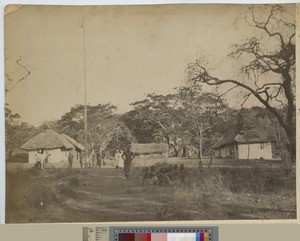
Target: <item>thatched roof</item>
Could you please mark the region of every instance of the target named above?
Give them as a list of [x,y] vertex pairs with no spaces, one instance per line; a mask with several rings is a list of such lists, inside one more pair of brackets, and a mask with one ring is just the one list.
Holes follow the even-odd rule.
[[274,138],[270,137],[270,135],[265,131],[260,129],[253,131],[253,132],[251,136],[242,133],[240,134],[231,134],[225,137],[223,136],[213,147],[213,149],[215,149],[234,143],[246,144],[274,142]]
[[81,150],[84,150],[84,146],[82,145],[74,139],[69,136],[67,136],[67,135],[62,133],[61,135],[64,137],[76,147]]
[[[64,148],[69,149],[73,149],[76,145],[74,144],[76,141],[70,137],[66,138],[66,134],[59,134],[56,132],[52,130],[45,130],[39,134],[29,140],[24,144],[21,147],[21,149],[28,150],[49,149]],[[78,143],[82,148],[83,149],[83,147]]]
[[162,153],[166,153],[168,150],[168,145],[165,143],[147,143],[143,144],[137,143],[133,143],[130,148],[131,152],[135,153],[136,154],[151,154]]

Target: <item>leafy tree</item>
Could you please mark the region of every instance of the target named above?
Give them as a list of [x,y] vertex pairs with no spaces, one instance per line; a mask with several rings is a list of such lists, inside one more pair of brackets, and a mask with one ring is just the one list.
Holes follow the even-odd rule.
[[[95,106],[87,105],[87,121],[88,131],[87,135],[88,139],[88,148],[91,149],[100,151],[102,154],[109,146],[112,150],[117,147],[123,147],[129,143],[133,138],[130,131],[124,123],[120,120],[120,116],[115,114],[116,107],[110,104],[99,104]],[[84,105],[78,105],[71,108],[70,112],[66,113],[62,117],[58,122],[58,129],[82,143],[84,143],[84,138],[85,134],[84,129]]]
[[[176,106],[177,105],[176,98],[176,94],[162,95],[148,94],[146,99],[141,101],[136,102],[131,105],[134,107],[134,112],[136,119],[134,121],[140,123],[137,125],[143,127],[143,130],[146,130],[148,135],[146,140],[152,142],[164,142],[168,144],[174,151],[174,156],[178,156],[179,143],[182,123],[182,118],[180,118],[180,112]],[[135,128],[134,133],[138,133],[139,137],[142,134],[139,130]],[[127,122],[130,122],[129,116],[127,113]]]
[[37,129],[40,131],[38,132],[42,132],[42,131],[50,129],[55,131],[58,132],[60,131],[58,125],[58,120],[52,120],[50,121],[45,121],[41,124],[39,125]]
[[[290,146],[292,154],[295,158],[296,148],[295,121],[295,14],[290,12],[284,5],[272,5],[263,7],[263,11],[267,13],[265,17],[259,16],[258,12],[262,12],[261,6],[257,7],[252,6],[237,19],[237,21],[244,20],[252,27],[257,30],[257,35],[245,40],[242,44],[233,44],[233,50],[228,56],[238,60],[242,63],[240,69],[240,79],[224,79],[212,74],[204,64],[202,59],[199,59],[194,63],[189,64],[187,68],[188,78],[190,82],[195,84],[204,83],[208,85],[215,86],[230,84],[234,86],[230,89],[239,88],[244,90],[248,93],[244,95],[244,102],[248,100],[250,96],[254,96],[262,104],[274,115],[280,125],[284,130]],[[278,104],[283,106],[284,111],[278,110]]]
[[135,107],[134,110],[132,110],[124,114],[120,117],[121,121],[126,124],[126,125],[131,131],[137,142],[142,143],[150,143],[155,141],[155,136],[156,130],[160,128],[158,124],[153,120],[149,119],[148,113],[149,115],[150,110],[147,110],[147,108],[140,107],[140,108]]
[[198,153],[199,165],[202,166],[203,144],[208,144],[205,149],[208,151],[212,145],[211,140],[213,140],[216,135],[217,131],[217,127],[221,125],[225,121],[222,117],[223,113],[227,110],[227,107],[223,101],[216,95],[212,93],[203,93],[200,88],[183,87],[179,89],[179,106],[178,111],[182,113],[181,115],[184,126],[185,131],[191,134],[193,142],[197,145]]
[[8,105],[5,105],[5,143],[6,157],[8,157],[10,152],[11,151],[16,148],[18,148],[35,135],[36,135],[38,130],[34,127],[32,126],[27,123],[23,122],[20,121],[20,115],[16,113],[14,113],[9,109]]

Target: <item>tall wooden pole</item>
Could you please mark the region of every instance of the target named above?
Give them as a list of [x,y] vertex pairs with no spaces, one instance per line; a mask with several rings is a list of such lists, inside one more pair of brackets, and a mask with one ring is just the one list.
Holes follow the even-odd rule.
[[86,77],[86,53],[85,36],[85,21],[84,16],[82,20],[83,22],[83,44],[84,62],[84,97],[85,95],[84,104],[84,121],[85,127],[84,125],[85,137],[85,149],[84,154],[85,152],[85,163],[87,163],[88,148],[87,137],[87,127],[88,129],[87,122],[87,93],[86,86],[87,82]]

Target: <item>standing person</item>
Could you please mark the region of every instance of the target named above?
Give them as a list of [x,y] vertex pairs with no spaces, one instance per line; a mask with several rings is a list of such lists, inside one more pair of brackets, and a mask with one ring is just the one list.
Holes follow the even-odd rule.
[[96,155],[94,152],[92,155],[92,166],[93,168],[96,167]]
[[43,167],[44,169],[49,168],[51,168],[50,162],[51,160],[51,156],[50,158],[51,154],[47,154],[47,152],[43,162]]
[[149,178],[151,180],[151,184],[155,186],[157,186],[159,184],[159,180],[158,175],[155,169],[155,166],[152,165],[150,168],[150,170],[147,174],[147,177],[145,178]]
[[119,164],[121,156],[119,150],[116,150],[115,157],[115,168],[118,169],[119,169]]
[[87,167],[90,168],[92,167],[92,160],[91,153],[88,153],[87,156]]
[[103,166],[107,165],[106,164],[105,159],[106,161],[106,153],[104,151],[101,153],[101,157]]
[[68,157],[69,167],[72,168],[73,160],[74,160],[74,156],[72,152],[70,150]]
[[122,157],[123,153],[123,151],[121,150],[119,150],[119,164],[118,164],[120,169],[123,169],[124,167],[124,161]]
[[80,167],[83,168],[84,157],[84,153],[82,152],[81,152],[79,157]]
[[124,161],[124,171],[126,179],[129,179],[130,178],[131,168],[132,161],[135,157],[135,155],[130,151],[130,147],[128,147],[126,151],[123,153],[121,157]]
[[185,177],[186,173],[185,169],[184,164],[180,164],[179,168],[180,182],[185,182]]
[[42,170],[43,166],[43,162],[44,158],[43,151],[42,149],[39,149],[37,154],[36,155],[35,159],[36,161],[36,165],[39,170]]
[[101,155],[99,150],[97,153],[96,159],[97,157],[97,167],[100,168],[101,168],[101,163],[102,165],[101,160]]

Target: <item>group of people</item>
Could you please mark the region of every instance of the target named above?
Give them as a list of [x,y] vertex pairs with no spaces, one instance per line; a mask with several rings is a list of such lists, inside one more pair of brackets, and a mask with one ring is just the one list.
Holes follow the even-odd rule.
[[[51,162],[52,162],[51,158],[51,154],[44,150],[43,149],[39,149],[37,154],[35,156],[36,165],[37,169],[41,170],[44,169],[50,169],[52,165]],[[73,165],[74,155],[71,151],[69,151],[67,157],[69,166],[71,169]]]
[[36,161],[36,165],[37,169],[41,170],[44,169],[51,168],[51,154],[47,153],[47,151],[45,152],[41,149],[39,149],[38,152],[35,157]]
[[163,185],[170,186],[180,182],[185,182],[186,171],[183,163],[179,165],[179,167],[178,164],[173,165],[171,164],[166,166],[162,166],[157,170],[155,166],[153,165],[149,167],[145,167],[143,171],[143,180],[144,182],[149,181],[153,185],[157,186],[158,185]]
[[[135,157],[135,155],[130,151],[130,147],[128,147],[124,153],[122,150],[116,150],[114,160],[114,165],[116,169],[124,169],[124,173],[127,180],[130,178],[132,162]],[[86,168],[101,168],[102,164],[104,167],[105,163],[105,155],[99,152],[92,154],[88,155],[86,159],[83,151],[79,156],[79,160],[81,168],[85,167]],[[74,158],[73,154],[69,154],[68,159],[69,163],[69,167],[72,167],[72,165]]]
[[[153,166],[149,167],[145,167],[143,171],[143,181],[150,181],[152,185],[165,185],[169,186],[174,184],[177,182],[185,182],[185,169],[184,164],[176,165],[169,164],[171,165],[165,165],[158,167]],[[130,178],[132,166],[132,162],[136,156],[131,152],[129,146],[124,153],[122,150],[116,150],[114,163],[116,169],[124,169],[124,173],[127,180]],[[105,165],[104,156],[99,153],[99,152],[89,156],[85,161],[84,151],[83,153],[79,154],[79,160],[81,168],[86,167],[96,167],[101,168],[102,165]],[[37,168],[41,170],[51,167],[51,154],[47,153],[47,152],[40,149],[36,155],[36,162]],[[69,167],[72,168],[75,157],[71,150],[69,151],[67,156]]]
[[86,159],[85,160],[85,156],[84,152],[83,152],[79,154],[79,158],[80,166],[81,168],[85,167],[86,168],[101,168],[102,165],[105,165],[104,156],[99,152],[92,154],[88,155]]

